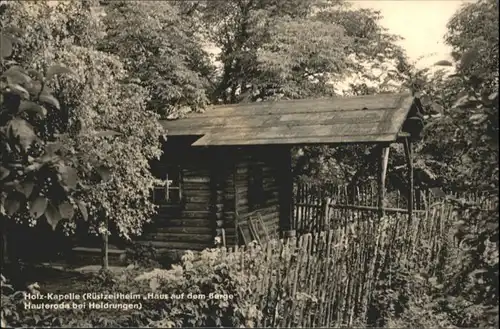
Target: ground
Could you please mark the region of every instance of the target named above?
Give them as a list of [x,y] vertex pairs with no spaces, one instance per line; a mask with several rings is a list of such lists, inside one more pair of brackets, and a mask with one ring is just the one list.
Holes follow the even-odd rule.
[[[10,279],[16,290],[24,290],[26,286],[37,282],[43,292],[65,293],[78,292],[84,292],[88,290],[88,282],[95,273],[99,272],[102,266],[92,265],[75,268],[64,268],[61,266],[47,265],[49,264],[39,265],[26,265],[22,264],[19,269],[15,264],[9,264],[2,267],[2,273],[5,277]],[[126,269],[123,267],[115,267],[111,266],[109,269],[111,272],[118,273]]]

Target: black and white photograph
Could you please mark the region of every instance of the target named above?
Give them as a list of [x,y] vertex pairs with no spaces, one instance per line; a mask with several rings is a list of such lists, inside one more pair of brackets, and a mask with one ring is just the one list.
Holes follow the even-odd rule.
[[491,0],[0,0],[0,134],[1,328],[499,328],[499,115],[499,1]]

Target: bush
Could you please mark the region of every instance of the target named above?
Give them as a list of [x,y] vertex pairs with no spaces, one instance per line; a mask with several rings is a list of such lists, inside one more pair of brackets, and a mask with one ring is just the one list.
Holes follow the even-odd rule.
[[[182,258],[181,265],[174,265],[169,270],[157,269],[145,273],[142,267],[131,265],[122,273],[113,273],[109,271],[102,271],[94,275],[80,287],[86,291],[70,291],[74,292],[92,292],[138,294],[144,297],[139,301],[130,301],[130,303],[142,303],[142,309],[129,311],[115,310],[30,310],[24,309],[22,292],[13,293],[12,291],[2,293],[2,325],[14,327],[27,326],[102,327],[230,327],[253,326],[264,314],[263,310],[254,300],[255,295],[252,288],[259,279],[259,271],[263,272],[264,256],[259,246],[253,246],[241,255],[216,249],[208,250],[199,253],[187,252]],[[245,272],[241,271],[242,257],[245,264]]]
[[[370,323],[377,326],[399,327],[411,325],[417,327],[498,327],[498,209],[494,211],[484,211],[473,205],[453,203],[458,217],[448,223],[442,215],[442,233],[434,232],[430,236],[415,242],[415,251],[409,259],[401,258],[391,260],[389,265],[383,269],[372,298],[372,305]],[[402,246],[397,238],[393,248],[400,249]],[[439,239],[438,247],[429,239]],[[425,255],[432,254],[432,261]]]
[[127,248],[126,256],[126,260],[128,264],[133,264],[134,266],[138,266],[144,268],[156,268],[160,267],[160,263],[158,261],[158,256],[156,250],[153,246],[149,245],[145,245],[137,243],[134,243],[131,247]]
[[[246,326],[251,324],[253,319],[259,316],[260,312],[256,306],[248,303],[248,297],[252,292],[250,288],[251,283],[257,278],[258,268],[250,262],[247,263],[249,271],[244,274],[240,271],[239,259],[233,254],[216,249],[210,249],[197,254],[190,252],[185,254],[180,265],[174,265],[168,270],[158,270],[138,276],[135,281],[148,282],[151,294],[159,298],[148,298],[147,302],[156,309],[162,309],[160,316],[151,323],[156,327],[175,327],[179,326],[200,327],[222,327]],[[259,249],[255,247],[244,255],[245,260],[250,260],[250,254]]]
[[13,327],[29,327],[40,326],[44,327],[57,326],[63,326],[66,322],[67,319],[72,317],[67,316],[67,310],[61,310],[63,311],[45,309],[39,310],[27,309],[25,306],[26,299],[24,297],[24,293],[30,293],[35,294],[39,293],[39,287],[36,283],[31,285],[24,291],[16,291],[8,282],[2,274],[1,279],[1,323],[0,328]]

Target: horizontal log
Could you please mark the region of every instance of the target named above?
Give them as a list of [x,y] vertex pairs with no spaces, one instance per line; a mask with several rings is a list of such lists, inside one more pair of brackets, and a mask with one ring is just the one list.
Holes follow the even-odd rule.
[[163,241],[137,241],[137,243],[145,245],[150,245],[156,248],[165,249],[169,249],[190,250],[202,250],[213,247],[213,243],[205,243],[185,242]]
[[238,210],[238,215],[237,217],[238,221],[243,220],[251,216],[255,216],[258,212],[262,215],[260,216],[266,215],[272,213],[278,213],[279,211],[279,206],[274,205],[269,207],[265,207],[251,211],[251,212]]
[[186,210],[186,209],[174,211],[169,210],[165,209],[160,209],[157,213],[153,218],[154,220],[159,219],[159,220],[172,218],[191,219],[205,219],[210,217],[213,213],[207,210],[198,211],[196,210]]
[[215,229],[211,227],[207,226],[199,227],[191,227],[187,226],[175,227],[170,227],[166,226],[168,227],[160,227],[156,228],[155,233],[163,233],[184,234],[213,234],[215,231]]
[[186,184],[182,183],[181,186],[182,194],[185,195],[196,195],[199,193],[209,193],[213,190],[212,186],[209,185],[211,184],[202,185],[204,184]]
[[272,175],[268,176],[264,176],[263,179],[263,183],[266,184],[276,184],[277,182],[277,176],[275,175],[270,176]]
[[275,172],[276,168],[268,164],[264,163],[260,163],[240,162],[236,167],[235,173],[240,174],[244,174],[249,172],[250,170],[251,172],[250,167],[255,165],[259,166],[263,173],[268,173]]
[[202,191],[206,190],[210,190],[213,188],[212,187],[209,182],[193,182],[187,181],[183,179],[182,182],[181,186],[183,190],[195,190],[197,191],[202,190]]
[[184,210],[191,211],[211,211],[212,209],[210,204],[196,203],[188,203],[184,205]]
[[[279,208],[280,202],[279,204],[278,199],[272,199],[268,200],[257,209],[252,210],[252,212],[261,210],[266,211],[269,209]],[[246,204],[242,205],[238,205],[238,206],[237,210],[240,216],[249,212],[248,206],[249,205]]]
[[235,227],[235,219],[230,219],[226,220],[223,220],[223,228],[228,229],[226,228],[231,228]]
[[[73,253],[74,252],[89,253],[101,253],[101,248],[80,247],[79,247],[76,247],[72,248]],[[126,250],[110,248],[107,250],[109,254],[115,254],[119,255],[127,253],[126,252]]]
[[243,184],[244,185],[248,184],[249,179],[249,175],[247,174],[235,174],[234,177],[234,179],[237,185],[239,184]]
[[[301,207],[304,207],[319,208],[324,207],[320,204],[306,203],[297,202],[293,204],[296,206]],[[338,205],[333,206],[332,204],[332,207],[337,207]]]
[[217,212],[221,212],[225,210],[226,208],[229,210],[234,208],[234,201],[232,200],[224,200],[222,201],[217,201],[220,202],[216,204],[204,203],[199,203],[189,202],[184,205],[184,210],[187,211],[202,211]]
[[208,198],[214,195],[219,195],[224,196],[227,194],[232,192],[232,190],[229,190],[223,187],[211,186],[208,187],[210,188],[198,189],[188,189],[183,187],[182,190],[183,194],[186,195],[203,197],[207,197]]
[[209,198],[213,196],[214,195],[218,195],[225,196],[227,192],[222,189],[197,189],[199,190],[191,189],[186,189],[182,189],[183,196],[196,197],[202,197]]
[[274,206],[279,204],[279,199],[275,197],[276,198],[270,198],[265,200],[264,205],[264,207],[269,207]]
[[[265,204],[270,203],[275,203],[278,201],[279,193],[278,191],[263,191],[265,195],[264,202]],[[238,202],[248,202],[249,199],[247,194],[246,193],[242,193],[238,195]]]
[[224,199],[230,200],[234,200],[235,199],[235,195],[234,191],[230,190],[232,191],[224,191],[224,196],[223,194]]
[[[247,199],[240,199],[242,200],[238,200],[237,206],[240,213],[245,209],[251,206]],[[279,205],[279,202],[275,199],[271,200],[268,200],[259,206],[259,209],[261,209],[269,207],[274,207]],[[255,204],[253,208],[256,208]]]
[[238,214],[239,214],[237,218],[241,218],[239,217],[244,216],[249,213],[249,209],[248,205],[238,205],[237,208]]
[[184,164],[182,170],[183,175],[187,175],[190,176],[194,175],[201,176],[207,176],[207,178],[210,174],[211,169],[207,166],[203,166],[199,164]]
[[236,231],[235,227],[225,227],[224,229],[226,237],[229,236],[235,235]]
[[222,217],[226,219],[234,219],[236,217],[236,213],[235,213],[234,209],[230,210],[226,210],[222,213]]
[[[276,199],[272,199],[270,200],[266,200],[258,207],[261,208],[265,208],[278,205],[279,204],[277,200]],[[248,207],[251,205],[249,201],[245,198],[241,198],[243,199],[239,199],[237,204],[238,208],[238,209],[241,213],[241,207]],[[254,208],[258,206],[254,205]]]
[[212,220],[208,218],[204,219],[177,219],[167,218],[163,218],[160,220],[155,219],[153,223],[151,225],[155,226],[156,227],[171,227],[175,226],[190,227],[211,227],[213,226],[213,222]]
[[245,164],[245,166],[241,165],[238,165],[235,170],[236,174],[241,175],[239,174],[244,174],[248,173],[248,168]]
[[210,203],[211,200],[209,194],[208,196],[204,195],[198,196],[189,196],[185,195],[184,198],[185,202],[188,203]]
[[[248,182],[251,175],[247,173],[248,174],[241,174],[237,173],[236,175],[235,173],[235,181],[238,182]],[[278,173],[266,173],[262,176],[262,180],[267,181],[272,181],[276,180],[277,174]]]
[[276,211],[274,212],[273,212],[261,215],[262,220],[266,223],[275,223],[279,222],[279,213],[280,212]]
[[210,183],[210,177],[200,176],[186,176],[186,174],[183,178],[183,182],[188,183]]
[[162,241],[183,242],[212,243],[214,238],[214,233],[206,234],[193,234],[171,233],[146,233],[141,238],[142,240],[155,241]]
[[240,197],[239,199],[238,197],[237,206],[243,206],[248,205],[248,201],[246,197]]
[[265,206],[258,210],[261,214],[267,214],[277,212],[279,212],[279,205],[277,204],[272,204],[274,205]]
[[[377,211],[380,209],[377,207],[368,206],[352,205],[340,205],[336,204],[338,205],[330,205],[331,208],[336,209],[345,209],[358,210],[373,211]],[[401,213],[408,213],[408,209],[396,208],[384,208],[382,209],[386,212]],[[413,213],[424,213],[427,211],[425,210],[413,210]]]

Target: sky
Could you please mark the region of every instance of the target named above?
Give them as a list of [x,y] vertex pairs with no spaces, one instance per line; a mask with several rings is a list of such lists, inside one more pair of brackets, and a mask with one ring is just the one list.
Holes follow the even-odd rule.
[[405,39],[400,43],[406,50],[408,55],[412,60],[416,60],[421,56],[425,56],[435,54],[416,63],[419,67],[423,67],[431,65],[437,61],[443,59],[448,59],[451,50],[444,44],[443,37],[446,32],[446,25],[448,21],[457,10],[466,2],[471,2],[471,0],[351,0],[354,6],[379,10],[384,18],[381,23],[393,33],[401,36]]

